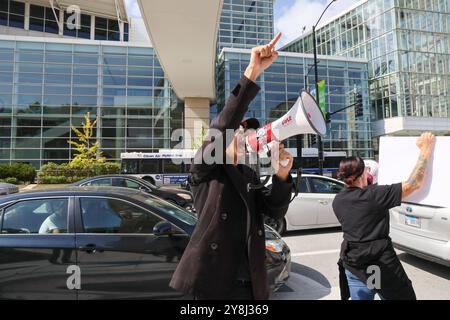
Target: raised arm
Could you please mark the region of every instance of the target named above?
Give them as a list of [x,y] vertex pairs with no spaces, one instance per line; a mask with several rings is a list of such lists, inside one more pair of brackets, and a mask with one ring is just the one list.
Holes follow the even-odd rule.
[[259,86],[255,83],[260,74],[272,64],[276,59],[278,55],[274,48],[281,36],[279,32],[270,42],[269,44],[252,48],[250,61],[242,77],[236,86],[232,91],[223,110],[218,115],[211,123],[211,128],[217,129],[221,131],[228,129],[236,130],[242,121],[244,116],[248,109],[248,106],[260,90]]
[[424,179],[427,173],[427,169],[429,162],[429,160],[432,154],[435,141],[435,137],[432,133],[428,132],[422,134],[418,139],[416,143],[420,150],[420,154],[415,167],[412,172],[408,180],[402,183],[402,201],[414,192],[422,187]]
[[227,129],[237,130],[248,109],[249,105],[259,92],[260,88],[255,82],[259,75],[273,63],[278,55],[274,48],[281,36],[279,32],[272,41],[267,45],[255,47],[252,49],[250,62],[243,75],[236,86],[232,91],[223,109],[212,122],[210,128],[216,130],[211,130],[207,138],[200,149],[195,156],[194,163],[191,167],[189,182],[193,185],[200,183],[214,168],[216,164],[207,164],[204,160],[206,155],[210,155],[217,145],[212,143],[213,135],[215,139],[219,138],[226,139],[223,135]]

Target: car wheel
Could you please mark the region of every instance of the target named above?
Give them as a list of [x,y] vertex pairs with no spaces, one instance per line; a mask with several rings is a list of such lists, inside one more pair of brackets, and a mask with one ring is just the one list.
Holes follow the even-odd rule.
[[275,219],[270,217],[265,216],[265,223],[277,231],[280,235],[284,233],[286,230],[286,222],[284,218],[279,219]]

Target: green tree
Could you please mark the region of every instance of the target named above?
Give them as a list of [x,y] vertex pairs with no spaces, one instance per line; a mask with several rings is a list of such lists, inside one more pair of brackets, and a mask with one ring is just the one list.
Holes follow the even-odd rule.
[[68,143],[74,146],[75,150],[78,152],[69,164],[69,166],[73,167],[82,166],[87,166],[91,165],[95,163],[103,163],[107,160],[102,156],[102,152],[98,149],[100,149],[100,145],[98,141],[94,141],[93,137],[93,133],[97,123],[97,120],[91,121],[90,118],[90,113],[88,112],[85,116],[85,122],[82,123],[82,129],[80,130],[73,126],[70,127],[74,131],[78,138],[78,141],[74,141],[68,140]]

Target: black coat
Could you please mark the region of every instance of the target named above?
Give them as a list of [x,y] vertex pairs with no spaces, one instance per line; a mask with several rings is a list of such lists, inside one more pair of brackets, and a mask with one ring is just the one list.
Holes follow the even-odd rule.
[[[191,166],[191,173],[189,180],[194,196],[194,203],[198,216],[198,221],[189,243],[173,276],[170,285],[177,290],[212,299],[226,299],[235,285],[240,264],[247,243],[249,265],[254,299],[265,299],[269,297],[265,259],[265,247],[264,214],[276,218],[283,218],[288,208],[292,187],[292,177],[286,183],[273,176],[273,190],[247,190],[247,183],[259,183],[259,178],[255,172],[245,165],[241,167],[242,174],[234,165],[220,164],[206,164],[202,162]],[[249,104],[259,91],[259,87],[253,82],[243,76],[233,91],[224,109],[211,124],[211,128],[217,129],[223,132],[227,129],[237,129],[247,110]],[[212,146],[208,138],[197,155],[197,159]]]

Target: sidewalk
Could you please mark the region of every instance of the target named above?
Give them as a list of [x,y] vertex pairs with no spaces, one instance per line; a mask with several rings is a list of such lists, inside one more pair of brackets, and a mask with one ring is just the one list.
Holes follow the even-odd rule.
[[20,189],[20,192],[24,191],[28,191],[33,189],[33,188],[37,186],[37,184],[30,184]]

